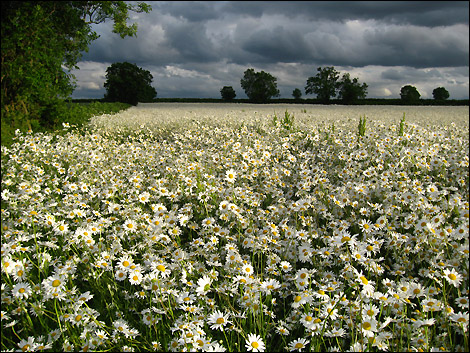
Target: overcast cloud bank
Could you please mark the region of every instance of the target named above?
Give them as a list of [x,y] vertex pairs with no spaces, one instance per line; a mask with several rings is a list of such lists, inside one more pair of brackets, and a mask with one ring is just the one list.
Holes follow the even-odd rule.
[[90,45],[89,50],[78,64],[81,70],[73,70],[78,85],[72,98],[101,98],[104,94],[105,70],[114,62],[128,61],[150,71],[153,76],[153,84],[160,98],[220,98],[220,89],[224,86],[233,86],[239,98],[247,98],[239,83],[246,69],[265,70],[276,77],[282,98],[292,98],[293,88],[300,88],[305,99],[315,95],[305,95],[304,88],[308,77],[315,76],[317,67],[333,66],[341,73],[348,73],[369,85],[368,98],[398,98],[402,86],[409,84],[416,86],[422,98],[432,98],[432,89],[443,85],[449,92],[451,99],[469,99],[469,2],[436,2],[407,1],[388,2],[284,1],[268,2],[248,1],[178,2],[150,2],[153,9],[149,14],[131,14],[131,21],[138,24],[137,37],[122,39],[112,32],[112,22],[97,25],[93,27],[101,37]]

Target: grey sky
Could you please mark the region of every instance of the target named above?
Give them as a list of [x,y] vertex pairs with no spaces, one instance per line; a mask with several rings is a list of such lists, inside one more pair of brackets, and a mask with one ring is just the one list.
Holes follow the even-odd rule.
[[305,99],[315,95],[305,95],[304,89],[308,77],[315,76],[318,67],[333,66],[342,74],[347,72],[369,85],[368,98],[398,98],[402,85],[415,85],[423,98],[432,98],[432,89],[443,85],[450,93],[451,99],[469,98],[469,2],[435,1],[266,1],[211,1],[203,2],[166,1],[149,2],[153,9],[149,14],[131,14],[131,23],[138,23],[137,37],[122,39],[112,32],[112,21],[92,27],[101,37],[92,43],[79,64],[80,70],[74,70],[78,86],[71,97],[78,98],[103,98],[106,68],[115,62],[128,61],[150,71],[159,97],[197,97],[220,98],[220,89],[224,86],[233,86],[238,98],[247,98],[239,82],[247,68],[269,72],[276,77],[282,98],[292,98],[293,88],[300,88]]

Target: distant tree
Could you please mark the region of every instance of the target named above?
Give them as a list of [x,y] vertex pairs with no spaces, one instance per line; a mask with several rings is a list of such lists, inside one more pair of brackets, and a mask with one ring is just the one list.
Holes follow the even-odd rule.
[[301,98],[302,93],[300,89],[299,88],[295,88],[293,91],[292,96],[297,100]]
[[349,72],[342,76],[342,79],[338,83],[339,97],[344,103],[348,104],[353,103],[360,99],[366,98],[368,85],[365,82],[361,85],[358,81],[358,77],[351,80]]
[[318,67],[317,70],[318,72],[316,76],[308,78],[305,88],[305,94],[316,94],[318,99],[323,103],[329,103],[331,97],[335,97],[338,86],[339,72],[337,72],[333,66],[329,67],[324,67],[326,68]]
[[444,100],[448,99],[450,95],[448,91],[443,87],[437,87],[439,88],[435,88],[432,93],[435,100]]
[[236,97],[236,93],[232,86],[224,86],[220,91],[221,95],[223,100],[227,101],[231,101],[232,100]]
[[241,80],[241,86],[250,100],[257,103],[263,103],[267,101],[272,97],[279,96],[280,92],[277,88],[277,78],[268,73],[263,71],[259,72],[255,72],[253,68],[249,68],[244,72],[244,76]]
[[107,91],[104,97],[105,101],[128,103],[136,106],[138,102],[152,102],[157,94],[155,88],[151,86],[151,84],[153,77],[149,71],[140,68],[135,64],[133,64],[126,62],[114,63],[106,69],[106,79],[104,86]]
[[416,87],[410,85],[406,85],[401,88],[400,95],[402,100],[408,103],[417,102],[421,96]]

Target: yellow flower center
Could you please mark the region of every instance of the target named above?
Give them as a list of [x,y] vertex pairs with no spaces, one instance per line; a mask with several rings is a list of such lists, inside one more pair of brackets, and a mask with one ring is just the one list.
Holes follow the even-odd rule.
[[447,276],[452,280],[456,280],[456,278],[457,278],[455,274],[451,273]]
[[257,342],[253,342],[252,341],[251,346],[256,349],[259,347],[259,343]]
[[157,266],[157,269],[162,272],[163,272],[167,269],[162,265],[161,264]]
[[61,283],[61,281],[57,279],[53,281],[52,284],[53,287],[58,287]]
[[363,325],[363,328],[366,330],[370,330],[372,326],[369,322],[365,322]]
[[224,323],[225,322],[224,318],[221,317],[217,319],[216,321],[217,325],[218,323],[219,325]]
[[368,284],[368,280],[363,276],[360,277],[360,278],[363,284],[366,285]]

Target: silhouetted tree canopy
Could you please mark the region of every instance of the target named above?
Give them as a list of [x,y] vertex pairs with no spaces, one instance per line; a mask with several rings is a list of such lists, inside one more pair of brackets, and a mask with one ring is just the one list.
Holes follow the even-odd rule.
[[340,73],[332,66],[330,67],[317,67],[317,76],[310,77],[307,79],[307,83],[305,89],[305,94],[316,94],[321,103],[329,104],[331,98],[337,95],[344,103],[348,104],[356,102],[357,100],[366,98],[368,85],[366,83],[360,84],[358,78],[351,78],[349,73],[345,73],[340,80]]
[[253,68],[249,68],[244,72],[244,76],[241,80],[241,86],[250,100],[257,103],[263,103],[267,101],[272,97],[279,96],[280,92],[277,88],[276,78],[270,74],[263,71],[259,72],[255,72]]
[[302,93],[300,89],[299,88],[295,88],[292,93],[292,95],[296,100],[297,98],[297,100],[301,98]]
[[351,79],[349,73],[345,73],[342,77],[338,84],[339,93],[339,97],[344,103],[348,104],[353,103],[360,99],[366,99],[368,85],[366,83],[360,84],[357,78]]
[[443,87],[438,87],[434,89],[432,93],[435,100],[444,100],[448,99],[450,95],[448,91]]
[[232,86],[224,86],[220,91],[222,99],[228,101],[232,100],[236,97],[236,93]]
[[126,62],[114,63],[106,69],[106,79],[104,86],[107,91],[104,97],[105,101],[129,103],[136,106],[138,102],[152,102],[156,97],[157,93],[154,87],[151,86],[153,77],[149,71],[138,67],[137,65]]
[[401,99],[406,102],[414,102],[419,100],[420,96],[421,96],[416,87],[410,85],[406,85],[401,88],[400,95]]
[[323,103],[328,103],[331,97],[336,97],[336,91],[338,88],[338,84],[339,74],[333,66],[330,67],[324,67],[326,68],[318,67],[317,70],[317,75],[313,77],[309,77],[306,84],[305,89],[305,94],[316,94],[318,99]]

